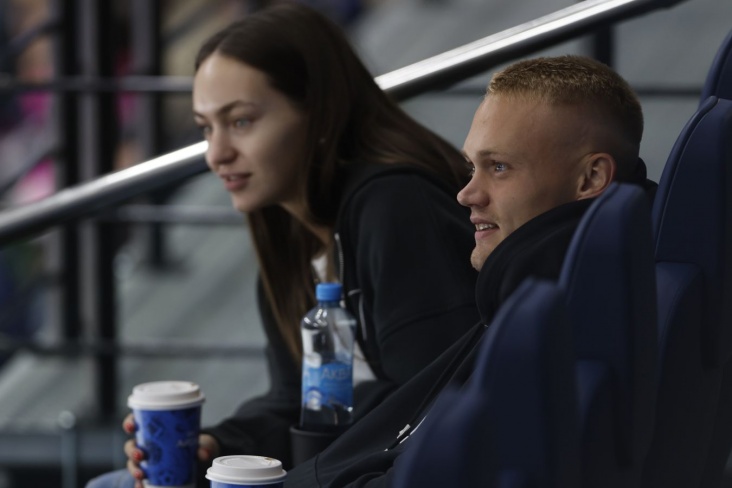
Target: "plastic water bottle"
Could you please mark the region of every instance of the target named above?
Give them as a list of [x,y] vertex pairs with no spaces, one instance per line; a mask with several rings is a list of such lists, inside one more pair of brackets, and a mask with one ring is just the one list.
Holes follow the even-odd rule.
[[323,432],[339,432],[348,427],[352,421],[353,393],[353,353],[356,325],[356,321],[349,311],[340,306],[342,287],[339,283],[319,283],[316,288],[316,297],[318,304],[305,315],[301,322],[303,349],[302,403],[300,425],[303,430]]

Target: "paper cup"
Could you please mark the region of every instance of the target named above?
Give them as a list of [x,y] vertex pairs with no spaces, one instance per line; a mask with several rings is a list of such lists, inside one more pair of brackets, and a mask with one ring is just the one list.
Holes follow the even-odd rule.
[[145,475],[144,485],[149,488],[194,488],[196,479],[198,439],[200,427],[201,406],[204,401],[204,396],[196,383],[181,381],[160,381],[136,385],[128,399],[128,405],[132,410],[137,427],[136,436],[137,446],[145,452],[145,459],[139,464]]
[[212,466],[207,470],[206,478],[211,481],[211,488],[250,488],[266,486],[268,488],[283,488],[286,473],[280,461],[269,457],[238,455],[219,457],[213,460]]

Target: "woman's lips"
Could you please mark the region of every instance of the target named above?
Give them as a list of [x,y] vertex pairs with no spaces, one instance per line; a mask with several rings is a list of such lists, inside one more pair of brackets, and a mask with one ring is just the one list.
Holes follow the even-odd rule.
[[251,174],[233,174],[231,175],[222,175],[221,177],[224,183],[224,186],[227,191],[232,192],[240,190],[246,187],[250,178]]

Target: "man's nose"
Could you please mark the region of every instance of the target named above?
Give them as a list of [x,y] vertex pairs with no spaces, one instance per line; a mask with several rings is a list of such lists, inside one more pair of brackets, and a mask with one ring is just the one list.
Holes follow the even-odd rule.
[[457,199],[460,204],[464,206],[469,207],[481,205],[485,205],[487,202],[487,194],[484,188],[483,189],[474,176],[457,195]]

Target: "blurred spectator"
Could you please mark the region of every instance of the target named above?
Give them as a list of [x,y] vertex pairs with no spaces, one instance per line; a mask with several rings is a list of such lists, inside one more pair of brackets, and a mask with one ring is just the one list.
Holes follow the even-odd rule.
[[[48,196],[55,191],[54,163],[50,157],[44,156],[44,144],[51,144],[54,139],[51,116],[53,95],[43,91],[29,91],[16,94],[9,92],[1,92],[2,110],[0,114],[0,185],[5,190],[0,199],[5,206],[15,206]],[[43,241],[35,240],[7,245],[0,248],[0,337],[23,340],[32,337],[43,324],[43,309],[39,304],[44,262]],[[0,38],[2,53],[0,68],[5,75],[21,82],[47,82],[53,78],[51,40],[45,32],[25,40],[23,36],[29,34],[48,20],[48,0],[11,0],[0,3]],[[10,356],[2,353],[0,365]]]

